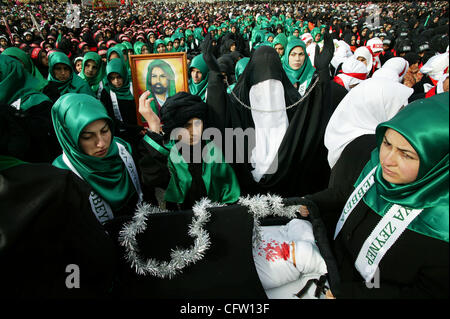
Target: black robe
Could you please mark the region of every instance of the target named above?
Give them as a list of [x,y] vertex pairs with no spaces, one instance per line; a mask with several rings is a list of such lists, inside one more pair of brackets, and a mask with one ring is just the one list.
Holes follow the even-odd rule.
[[[329,168],[326,158],[327,153],[323,141],[326,124],[331,115],[330,104],[330,96],[327,89],[329,84],[329,69],[321,73],[319,82],[307,97],[298,105],[287,110],[289,125],[278,151],[278,167],[276,173],[264,175],[257,184],[251,175],[252,167],[250,161],[251,150],[249,150],[249,141],[245,140],[244,150],[245,154],[240,154],[245,162],[237,163],[236,156],[237,150],[242,149],[234,137],[234,154],[233,167],[236,171],[243,194],[271,193],[286,197],[299,196],[324,189],[328,183],[329,173]],[[278,54],[272,47],[262,46],[255,52],[232,92],[245,104],[250,106],[249,93],[251,87],[259,82],[271,79],[279,80],[283,83],[286,107],[300,100],[300,95],[296,88],[290,82],[281,64]],[[208,85],[208,92],[207,103],[209,107],[208,116],[208,126],[219,128],[224,133],[226,128],[241,128],[245,130],[254,127],[251,111],[243,106],[233,96],[226,93],[221,74],[210,70]],[[311,85],[317,80],[317,74],[312,78]],[[227,156],[225,148],[224,153]]]

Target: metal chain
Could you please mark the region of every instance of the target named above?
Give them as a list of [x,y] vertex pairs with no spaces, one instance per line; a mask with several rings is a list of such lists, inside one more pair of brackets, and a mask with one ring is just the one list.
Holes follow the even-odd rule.
[[[302,102],[311,92],[319,81],[319,77],[317,77],[313,84],[309,86],[309,87],[305,93],[299,100],[292,104],[284,108],[275,110],[264,110],[252,107],[247,105],[238,98],[233,91],[232,89],[231,91],[231,95],[243,106],[248,109],[252,111],[263,112],[268,112],[266,113],[273,112],[277,112],[287,110],[296,106]],[[228,80],[225,78],[226,84],[228,89],[229,85]]]

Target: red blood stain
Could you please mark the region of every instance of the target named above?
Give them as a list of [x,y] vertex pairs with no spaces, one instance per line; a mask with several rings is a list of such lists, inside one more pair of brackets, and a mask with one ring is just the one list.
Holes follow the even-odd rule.
[[264,247],[262,247],[262,248],[266,254],[266,260],[269,261],[274,261],[277,259],[284,258],[282,259],[287,260],[290,256],[290,248],[288,243],[284,242],[280,245],[280,244],[273,240]]

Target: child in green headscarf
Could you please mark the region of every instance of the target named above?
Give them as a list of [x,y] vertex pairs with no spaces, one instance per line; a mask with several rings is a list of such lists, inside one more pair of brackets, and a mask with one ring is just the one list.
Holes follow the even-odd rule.
[[48,84],[44,91],[45,94],[51,98],[54,103],[62,95],[69,93],[82,93],[94,96],[94,94],[91,88],[87,82],[81,79],[78,75],[74,74],[70,61],[66,54],[59,52],[52,52],[49,57],[49,67]]
[[154,48],[154,52],[152,53],[165,53],[166,51],[166,45],[164,40],[160,39],[159,39],[155,41]]
[[189,67],[189,74],[190,78],[188,83],[189,85],[189,90],[191,94],[200,96],[203,101],[206,101],[206,94],[207,90],[209,69],[205,62],[202,54],[198,54],[200,55],[195,56],[192,61]]
[[294,86],[298,89],[300,94],[303,95],[308,87],[314,74],[315,70],[311,63],[306,51],[306,46],[304,42],[299,39],[294,39],[289,41],[285,50],[284,56],[282,60],[283,67],[289,79]]
[[103,84],[102,81],[105,75],[105,66],[100,55],[95,52],[89,52],[84,55],[82,65],[82,70],[80,74],[80,77],[87,82],[96,96],[100,99],[101,92],[103,88]]
[[[236,176],[230,165],[226,163],[220,149],[211,141],[201,140],[207,112],[207,105],[197,96],[184,92],[180,92],[168,99],[161,113],[161,119],[153,112],[147,98],[150,92],[144,92],[140,99],[139,111],[149,123],[149,130],[141,143],[140,149],[141,155],[140,164],[143,174],[143,179],[147,186],[159,187],[164,189],[163,201],[159,204],[164,207],[166,203],[168,209],[175,210],[191,209],[194,203],[202,198],[207,197],[213,201],[224,203],[235,203],[240,197],[240,188]],[[160,135],[161,127],[165,136]]]
[[148,46],[144,43],[140,41],[136,41],[134,45],[134,53],[138,55],[141,54],[146,54],[150,53]]

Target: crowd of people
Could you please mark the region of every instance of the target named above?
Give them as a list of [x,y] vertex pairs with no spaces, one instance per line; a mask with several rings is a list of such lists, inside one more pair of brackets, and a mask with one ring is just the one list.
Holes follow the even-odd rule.
[[[148,203],[169,211],[190,210],[202,197],[227,206],[239,203],[244,196],[272,194],[283,198],[302,197],[309,203],[298,207],[301,218],[307,221],[312,210],[320,211],[339,272],[339,283],[326,291],[326,298],[448,298],[448,215],[449,59],[448,22],[449,4],[445,1],[419,2],[195,2],[160,2],[142,1],[95,9],[86,5],[37,1],[26,4],[9,2],[0,6],[0,200],[0,279],[6,296],[96,297],[121,296],[119,282],[125,262],[119,240],[122,227],[133,217],[137,205]],[[174,92],[174,76],[158,60],[150,66],[146,90],[140,97],[134,94],[129,56],[183,51],[187,56],[188,92]],[[291,234],[283,259],[294,278],[313,266],[294,260],[304,242]],[[67,290],[66,265],[77,264],[83,272],[81,289]],[[263,285],[280,276],[255,254],[255,264]],[[27,260],[44,260],[38,276],[27,271]],[[250,133],[243,138],[227,135],[227,129]],[[381,283],[375,290],[366,284],[378,275]],[[326,273],[323,262],[315,256],[321,276]],[[313,239],[307,248],[319,254]],[[157,75],[163,85],[152,82]],[[219,134],[205,137],[212,129]]]

